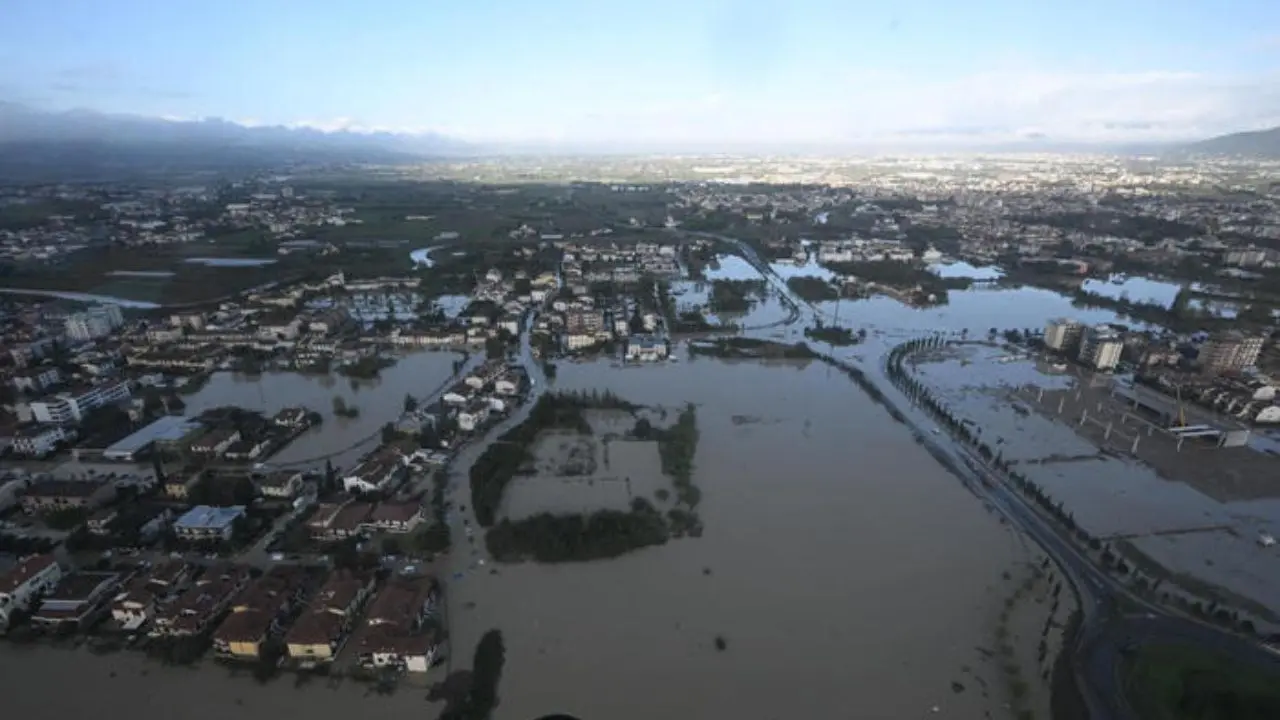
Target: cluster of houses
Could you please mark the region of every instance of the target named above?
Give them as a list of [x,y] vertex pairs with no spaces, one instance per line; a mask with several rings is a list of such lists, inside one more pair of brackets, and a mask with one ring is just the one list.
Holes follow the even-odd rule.
[[678,251],[676,244],[661,244],[649,242],[638,242],[632,245],[620,245],[616,243],[601,243],[593,244],[570,242],[556,243],[562,249],[562,273],[566,283],[583,283],[612,282],[622,284],[638,282],[642,276],[667,277],[678,277],[682,272],[677,259]]
[[434,578],[395,576],[380,585],[374,573],[347,569],[327,570],[280,564],[261,574],[245,566],[222,562],[205,568],[176,559],[156,565],[106,571],[66,570],[50,553],[25,557],[0,574],[0,630],[22,615],[36,628],[60,632],[85,632],[110,618],[107,630],[165,640],[207,638],[218,657],[257,662],[268,646],[283,648],[288,657],[303,667],[332,663],[348,644],[358,665],[371,668],[394,667],[413,672],[426,672],[437,655],[440,639],[434,621],[440,601],[440,589]]
[[584,286],[571,286],[572,298],[558,299],[551,304],[553,312],[539,318],[537,331],[560,336],[563,350],[570,353],[590,350],[612,342],[624,343],[626,359],[641,361],[661,360],[668,356],[669,345],[665,337],[665,321],[657,312],[641,309],[635,299],[617,298],[600,305]]

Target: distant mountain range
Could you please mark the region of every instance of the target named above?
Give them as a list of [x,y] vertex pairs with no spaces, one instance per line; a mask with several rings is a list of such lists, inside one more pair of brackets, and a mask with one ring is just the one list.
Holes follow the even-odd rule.
[[250,127],[223,120],[178,121],[129,115],[113,115],[88,111],[44,112],[22,105],[0,101],[0,177],[26,180],[113,177],[139,172],[253,169],[298,163],[321,164],[358,162],[389,163],[420,161],[424,158],[469,154],[474,152],[467,144],[434,134],[401,134],[381,132],[323,131],[308,128]]
[[[475,155],[485,152],[556,152],[550,148],[506,147],[482,148],[434,133],[412,134],[382,132],[324,131],[308,128],[276,126],[251,127],[220,119],[185,121],[84,111],[48,112],[0,100],[0,180],[39,181],[93,180],[127,178],[145,174],[220,171],[239,172],[301,164],[369,163],[388,164],[419,162],[425,159]],[[988,152],[1110,152],[1124,154],[1198,154],[1280,158],[1280,127],[1268,130],[1230,134],[1188,144],[1104,146],[1057,143],[1041,138],[1008,146],[980,148]],[[593,149],[583,147],[576,150],[591,155]]]
[[1229,134],[1190,144],[1186,149],[1191,152],[1214,155],[1226,155],[1265,158],[1280,158],[1280,127],[1264,130]]

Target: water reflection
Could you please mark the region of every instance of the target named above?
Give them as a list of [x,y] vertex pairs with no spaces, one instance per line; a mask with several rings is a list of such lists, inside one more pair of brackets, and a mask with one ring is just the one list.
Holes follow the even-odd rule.
[[1004,277],[1005,273],[997,266],[976,266],[964,261],[957,261],[948,263],[938,263],[930,266],[929,270],[936,275],[943,278],[966,278],[979,281],[996,280]]
[[1132,302],[1160,305],[1164,307],[1171,307],[1182,286],[1174,283],[1137,276],[1113,275],[1106,280],[1090,279],[1085,281],[1082,286],[1083,291],[1115,299],[1126,299]]
[[[989,623],[999,614],[1001,573],[1023,557],[1023,546],[917,444],[906,427],[893,423],[842,375],[819,363],[774,365],[700,359],[696,363],[616,369],[603,362],[561,363],[557,386],[566,389],[608,389],[637,402],[675,409],[687,401],[697,404],[700,438],[695,462],[706,534],[604,562],[557,566],[503,565],[497,575],[463,566],[465,576],[450,585],[450,624],[455,648],[470,648],[491,627],[502,627],[508,647],[501,716],[515,720],[561,710],[576,716],[636,720],[658,717],[840,717],[855,708],[858,717],[920,717],[940,701],[920,688],[946,688],[969,667],[985,673],[979,649],[990,645]],[[998,706],[978,692],[956,694],[942,689],[949,716],[977,718]],[[804,693],[779,692],[778,681],[803,676]],[[697,692],[653,692],[677,684]],[[719,652],[712,640],[726,637],[729,649]]]
[[759,279],[760,275],[752,265],[740,256],[736,255],[717,255],[718,268],[710,265],[704,269],[704,275],[709,280],[750,280]]
[[[311,460],[334,453],[333,464],[338,467],[352,465],[365,448],[352,446],[378,434],[381,427],[400,416],[406,393],[421,397],[436,389],[451,376],[453,363],[460,355],[446,352],[420,352],[404,356],[394,367],[383,370],[378,379],[357,381],[334,374],[316,376],[287,372],[273,372],[255,376],[226,372],[215,373],[206,386],[185,400],[189,417],[214,407],[234,405],[270,414],[286,407],[305,406],[324,415],[324,423],[302,435],[270,459],[271,463],[292,463]],[[335,396],[360,410],[359,416],[352,418],[336,417],[332,411]],[[323,458],[310,464],[323,468]]]

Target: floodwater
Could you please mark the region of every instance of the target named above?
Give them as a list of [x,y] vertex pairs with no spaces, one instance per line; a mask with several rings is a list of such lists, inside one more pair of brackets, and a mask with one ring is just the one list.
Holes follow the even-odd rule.
[[760,275],[753,265],[739,255],[733,254],[717,255],[718,268],[706,267],[704,273],[706,278],[711,281],[718,280],[750,280],[759,279]]
[[[274,720],[284,717],[305,717],[320,720],[342,720],[355,717],[435,717],[440,706],[426,703],[424,690],[402,689],[393,696],[368,695],[368,687],[349,681],[330,688],[323,677],[299,688],[288,676],[261,685],[243,672],[238,678],[209,660],[194,668],[167,666],[147,659],[141,653],[125,652],[99,657],[85,650],[4,644],[0,648],[0,677],[4,677],[6,690],[4,704],[6,717],[46,720],[100,716],[128,718],[186,720]],[[63,682],[74,683],[74,692],[57,691]]]
[[163,306],[152,302],[133,300],[113,296],[67,291],[42,290],[11,288],[0,288],[0,293],[46,297],[90,303],[98,303],[116,305],[124,308],[145,309],[155,309]]
[[435,262],[429,255],[441,246],[431,246],[414,250],[410,253],[410,257],[415,266],[429,268],[434,267]]
[[938,263],[930,266],[929,270],[941,278],[966,278],[979,281],[990,280],[996,280],[1004,277],[1005,273],[999,268],[995,266],[976,266],[964,261],[956,261],[947,263]]
[[[228,372],[217,372],[200,391],[184,399],[187,405],[186,414],[193,416],[213,407],[232,405],[272,414],[285,407],[304,406],[324,415],[323,424],[304,433],[266,462],[323,467],[326,456],[333,455],[332,462],[338,468],[350,466],[367,448],[366,440],[378,437],[381,426],[400,417],[406,393],[421,398],[435,391],[452,376],[453,362],[461,356],[450,352],[415,352],[402,357],[395,366],[383,370],[377,379],[355,381],[336,374],[320,376],[286,372],[268,372],[258,377]],[[333,400],[337,396],[361,412],[355,419],[333,415]]]
[[[465,576],[448,586],[452,650],[465,667],[481,634],[495,626],[505,633],[506,661],[495,720],[521,720],[561,711],[585,718],[824,718],[1009,717],[995,664],[978,650],[994,644],[994,625],[1007,590],[1002,575],[1030,557],[1020,537],[1003,525],[848,379],[822,364],[763,364],[687,358],[681,364],[615,368],[604,362],[560,363],[557,388],[610,390],[633,401],[675,409],[687,401],[697,404],[700,441],[695,460],[705,534],[608,561],[551,566],[530,564],[475,567],[479,550],[455,552],[450,563]],[[957,694],[952,681],[968,687]]]
[[[1125,457],[1100,453],[1097,443],[1076,433],[1070,413],[1065,421],[1056,418],[1056,400],[1038,408],[1035,393],[1009,394],[1020,387],[1074,388],[1091,380],[1070,374],[1044,374],[1045,367],[1030,360],[997,361],[1010,355],[994,348],[967,346],[949,353],[951,359],[919,364],[917,376],[981,430],[983,438],[1054,499],[1062,501],[1082,527],[1098,537],[1126,540],[1173,572],[1189,574],[1268,607],[1280,609],[1280,578],[1276,577],[1277,549],[1258,546],[1258,532],[1280,533],[1280,487],[1268,491],[1266,478],[1245,478],[1239,487],[1227,487],[1233,455],[1221,454],[1221,471],[1198,476],[1193,483],[1164,478],[1149,466]],[[1187,463],[1214,462],[1204,453],[1249,453],[1248,448],[1221,450],[1190,446],[1181,451]],[[1115,429],[1116,447],[1126,446],[1136,433],[1133,425]],[[1160,440],[1138,432],[1147,452],[1160,447]],[[1232,490],[1237,497],[1221,497]]]
[[967,330],[970,335],[986,335],[990,328],[1043,330],[1047,321],[1056,317],[1071,317],[1088,324],[1106,323],[1137,324],[1116,313],[1102,308],[1075,307],[1069,298],[1049,290],[1029,287],[1011,289],[973,289],[949,292],[949,304],[925,308],[913,308],[888,297],[879,296],[861,300],[847,300],[826,302],[818,305],[829,318],[838,314],[843,324],[897,337],[908,338],[937,331],[956,333]]
[[1137,276],[1114,275],[1105,280],[1090,279],[1083,282],[1082,289],[1087,292],[1115,299],[1127,299],[1133,302],[1153,304],[1170,307],[1181,289],[1180,285],[1174,283]]

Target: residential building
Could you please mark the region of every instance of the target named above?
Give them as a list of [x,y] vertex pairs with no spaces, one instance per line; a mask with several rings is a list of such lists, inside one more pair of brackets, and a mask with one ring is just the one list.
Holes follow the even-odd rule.
[[400,457],[382,453],[376,453],[351,470],[343,479],[344,489],[348,492],[361,492],[391,491],[403,476],[404,462]]
[[425,516],[422,505],[416,501],[386,501],[378,504],[372,510],[364,521],[363,526],[370,531],[396,533],[400,534],[412,532],[423,521]]
[[234,444],[240,441],[241,437],[239,430],[232,428],[219,428],[210,431],[192,442],[189,447],[191,452],[204,455],[221,456]]
[[21,560],[0,577],[0,629],[6,628],[14,611],[28,611],[34,606],[39,597],[53,589],[62,578],[62,570],[52,554],[42,554],[28,557]]
[[28,457],[42,458],[57,450],[58,444],[75,438],[75,431],[58,425],[45,425],[31,424],[18,427],[13,436],[13,450],[15,454]]
[[55,385],[61,381],[61,371],[55,366],[41,366],[16,372],[11,380],[16,390],[35,393],[42,392],[46,389]]
[[219,507],[203,505],[197,505],[176,520],[173,526],[174,533],[180,539],[190,542],[225,542],[231,539],[235,522],[245,516],[245,506],[237,506]]
[[176,473],[168,474],[161,489],[165,497],[175,500],[186,500],[191,490],[202,480],[202,474],[198,472],[188,474]]
[[648,335],[633,335],[627,340],[626,355],[627,359],[641,361],[653,361],[665,359],[668,353],[668,345],[664,340],[656,336]]
[[1237,373],[1251,367],[1255,366],[1265,341],[1262,336],[1248,336],[1239,331],[1233,330],[1216,334],[1208,339],[1201,347],[1199,353],[1199,363],[1205,371],[1216,373]]
[[293,407],[295,408],[284,408],[271,418],[271,422],[277,426],[289,428],[301,428],[309,425],[308,411],[304,408]]
[[129,399],[132,395],[127,381],[116,381],[83,388],[75,391],[61,392],[30,403],[33,418],[40,423],[63,425],[78,424],[88,412],[96,408]]
[[337,654],[343,641],[354,625],[359,610],[374,589],[375,579],[373,575],[343,569],[333,572],[308,603],[308,609],[298,620],[285,637],[289,655],[297,661],[312,664],[330,662]]
[[230,613],[214,632],[212,638],[214,651],[223,656],[257,661],[263,643],[280,631],[282,621],[298,604],[305,589],[306,570],[296,566],[278,565],[249,585],[230,605]]
[[32,484],[22,498],[23,511],[29,514],[36,514],[76,509],[89,512],[108,503],[115,498],[116,491],[114,484],[107,482],[60,480],[43,480]]
[[246,585],[252,576],[248,567],[224,564],[207,569],[196,582],[171,602],[157,609],[150,634],[160,636],[190,636],[203,634],[218,621],[234,599]]
[[363,526],[372,511],[372,504],[357,502],[348,502],[343,504],[323,503],[318,505],[306,523],[311,537],[317,541],[331,542],[362,534],[364,530]]
[[281,499],[292,499],[303,488],[303,477],[301,472],[292,470],[280,470],[271,473],[257,480],[256,485],[259,494],[266,498]]
[[82,312],[73,314],[67,317],[64,326],[64,331],[69,338],[81,342],[91,341],[110,334],[114,330],[124,324],[123,315],[118,305],[99,305]]
[[438,644],[436,629],[429,623],[437,614],[438,591],[433,578],[402,578],[394,578],[371,602],[363,625],[352,638],[359,663],[367,667],[399,667],[411,672],[426,672],[436,655]]
[[1048,321],[1044,337],[1044,343],[1047,348],[1060,352],[1071,352],[1077,345],[1081,337],[1084,328],[1083,324],[1069,318],[1059,318]]
[[1085,328],[1080,338],[1080,345],[1077,357],[1079,362],[1099,370],[1107,370],[1114,369],[1119,363],[1123,349],[1123,340],[1120,335],[1109,327],[1104,325]]
[[113,572],[77,572],[65,576],[46,595],[31,619],[34,624],[53,629],[69,628],[80,629],[85,628],[109,612],[109,604],[114,598],[122,580],[122,574]]
[[151,621],[156,609],[158,597],[146,576],[135,576],[113,600],[111,606],[111,616],[122,631],[133,632]]
[[599,310],[575,310],[567,312],[565,316],[565,330],[568,335],[596,335],[604,330],[604,316]]

